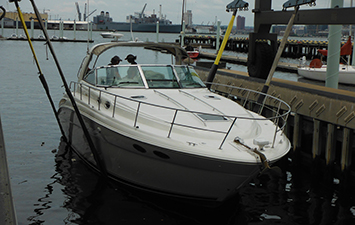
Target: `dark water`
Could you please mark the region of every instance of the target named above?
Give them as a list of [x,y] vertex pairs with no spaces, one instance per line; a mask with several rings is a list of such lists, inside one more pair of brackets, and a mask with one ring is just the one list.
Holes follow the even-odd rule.
[[[47,99],[37,76],[37,70],[27,43],[20,41],[0,41],[0,113],[2,121],[16,211],[19,224],[234,224],[355,224],[355,191],[352,176],[339,175],[334,169],[325,167],[322,162],[314,161],[310,163],[309,159],[292,152],[277,164],[283,171],[281,178],[264,174],[257,177],[241,189],[237,196],[218,208],[211,209],[179,202],[138,191],[120,184],[105,183],[99,176],[88,169],[70,150],[60,139],[60,133]],[[76,74],[87,47],[86,43],[53,43],[64,73],[69,81],[76,79]],[[37,41],[34,45],[44,74],[50,87],[56,104],[64,93],[52,56],[47,56],[45,44]],[[156,34],[137,34],[143,40],[155,40]],[[174,41],[177,35],[161,35],[167,41]],[[96,43],[104,41],[96,32],[94,38]],[[13,30],[6,30],[6,36],[10,36]],[[79,33],[84,38],[88,37],[86,33]],[[72,38],[71,33],[65,33],[67,37]],[[128,38],[130,34],[124,34]]]

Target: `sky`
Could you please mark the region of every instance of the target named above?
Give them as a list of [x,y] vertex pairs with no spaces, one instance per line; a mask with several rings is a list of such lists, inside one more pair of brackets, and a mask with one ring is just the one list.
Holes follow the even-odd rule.
[[[61,19],[66,20],[68,19],[73,20],[78,18],[75,2],[79,3],[80,10],[83,15],[86,2],[88,6],[89,12],[96,10],[91,16],[90,20],[102,11],[109,12],[114,21],[119,22],[125,21],[127,16],[136,12],[141,12],[146,2],[147,4],[145,13],[149,15],[153,13],[153,9],[157,14],[160,9],[160,5],[162,5],[162,14],[174,23],[181,24],[182,4],[183,0],[131,0],[133,1],[114,0],[34,0],[35,3],[40,12],[46,11],[51,19]],[[226,12],[226,5],[232,2],[234,0],[185,0],[187,9],[192,11],[193,16],[192,20],[194,24],[214,24],[216,20],[220,20],[222,25],[228,25],[232,15],[232,12]],[[301,9],[310,9],[329,8],[331,1],[344,1],[344,7],[350,7],[351,1],[353,0],[316,0],[316,7],[311,7],[307,5],[301,6]],[[246,26],[253,26],[253,19],[254,15],[252,11],[255,0],[243,0],[249,3],[249,11],[238,11],[237,15],[242,16],[246,18]],[[23,12],[33,12],[31,4],[29,0],[23,0],[19,2],[22,13]],[[272,0],[272,8],[276,11],[282,10],[282,5],[288,0]],[[6,10],[13,11],[15,10],[14,2],[10,4],[8,0],[0,0],[0,6],[6,7]]]

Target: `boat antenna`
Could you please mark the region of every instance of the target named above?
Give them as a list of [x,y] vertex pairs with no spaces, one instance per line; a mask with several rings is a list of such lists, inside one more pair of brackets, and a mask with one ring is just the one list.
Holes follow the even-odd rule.
[[[77,106],[74,98],[69,88],[64,75],[61,68],[48,34],[45,28],[40,14],[33,0],[30,0],[39,23],[40,27],[42,30],[46,39],[47,43],[56,65],[64,86],[66,93],[71,101],[73,107],[82,129],[91,151],[94,157],[94,159],[98,167],[106,179],[107,177],[107,171],[103,160],[97,149],[96,149],[85,124],[81,114]],[[10,2],[14,2],[22,19],[23,26],[26,32],[28,30],[26,26],[20,9],[18,3],[19,0],[10,0]],[[32,46],[28,32],[26,33],[28,41],[29,39],[30,46]],[[35,55],[33,47],[31,47],[33,54]],[[39,67],[38,61],[36,62]],[[58,119],[59,125],[60,123]]]

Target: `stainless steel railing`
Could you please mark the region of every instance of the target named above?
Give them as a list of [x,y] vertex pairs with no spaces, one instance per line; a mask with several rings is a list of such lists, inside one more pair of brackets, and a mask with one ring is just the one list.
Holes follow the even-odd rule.
[[[106,103],[101,102],[102,95],[105,94],[113,97],[113,104],[112,117],[114,118],[117,113],[116,108],[118,105],[117,100],[119,99],[137,103],[137,107],[135,110],[135,115],[133,125],[135,127],[137,126],[141,105],[146,105],[163,109],[171,110],[174,116],[171,121],[167,121],[170,125],[167,135],[168,139],[171,135],[174,126],[178,126],[207,132],[211,132],[224,134],[224,136],[219,147],[221,149],[225,141],[233,128],[233,127],[237,120],[271,120],[276,125],[271,146],[274,146],[276,135],[279,132],[283,132],[291,109],[289,105],[282,100],[270,95],[256,91],[243,88],[219,84],[215,85],[224,86],[231,89],[227,97],[233,99],[238,102],[244,107],[246,108],[247,104],[250,105],[249,110],[257,109],[257,113],[263,116],[262,118],[246,117],[242,117],[235,115],[214,114],[196,111],[192,111],[181,108],[175,108],[158,105],[145,102],[138,99],[130,98],[114,94],[100,88],[82,83],[74,82],[70,82],[70,88],[73,92],[73,96],[79,95],[79,99],[83,102],[83,89],[85,88],[87,92],[87,105],[93,105],[96,103],[92,103],[92,96],[97,96],[97,110],[101,111],[101,105]],[[202,127],[193,126],[186,124],[176,123],[177,114],[182,112],[187,113],[203,115],[224,117],[230,120],[231,124],[228,129],[224,131],[207,129]],[[264,95],[264,99],[262,103],[258,103],[257,100],[260,95]]]

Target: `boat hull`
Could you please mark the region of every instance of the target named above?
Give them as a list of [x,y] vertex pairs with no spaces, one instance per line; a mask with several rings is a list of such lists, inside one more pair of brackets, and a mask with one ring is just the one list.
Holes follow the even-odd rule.
[[[303,77],[310,79],[322,81],[326,81],[326,74],[327,68],[328,67],[324,66],[320,68],[311,68],[307,66],[303,66],[305,67],[299,67],[298,70],[298,74]],[[338,80],[339,78],[339,83],[355,85],[355,70],[353,66],[343,65],[339,65],[339,73]]]
[[[84,120],[96,148],[103,157],[104,163],[110,178],[144,190],[182,199],[189,200],[194,200],[209,205],[219,203],[233,196],[237,193],[238,188],[247,182],[260,171],[260,164],[256,163],[239,163],[184,153],[141,142],[131,137],[128,137],[107,128],[103,125],[90,119],[84,115]],[[85,139],[78,121],[74,115],[74,111],[67,107],[61,107],[59,111],[59,117],[64,129],[69,142],[78,155],[86,161],[92,168],[98,169]]]
[[111,32],[106,32],[99,34],[104,38],[118,38],[116,39],[123,37],[123,34]]
[[187,53],[189,56],[189,57],[193,59],[197,59],[199,56],[199,51],[187,51]]

